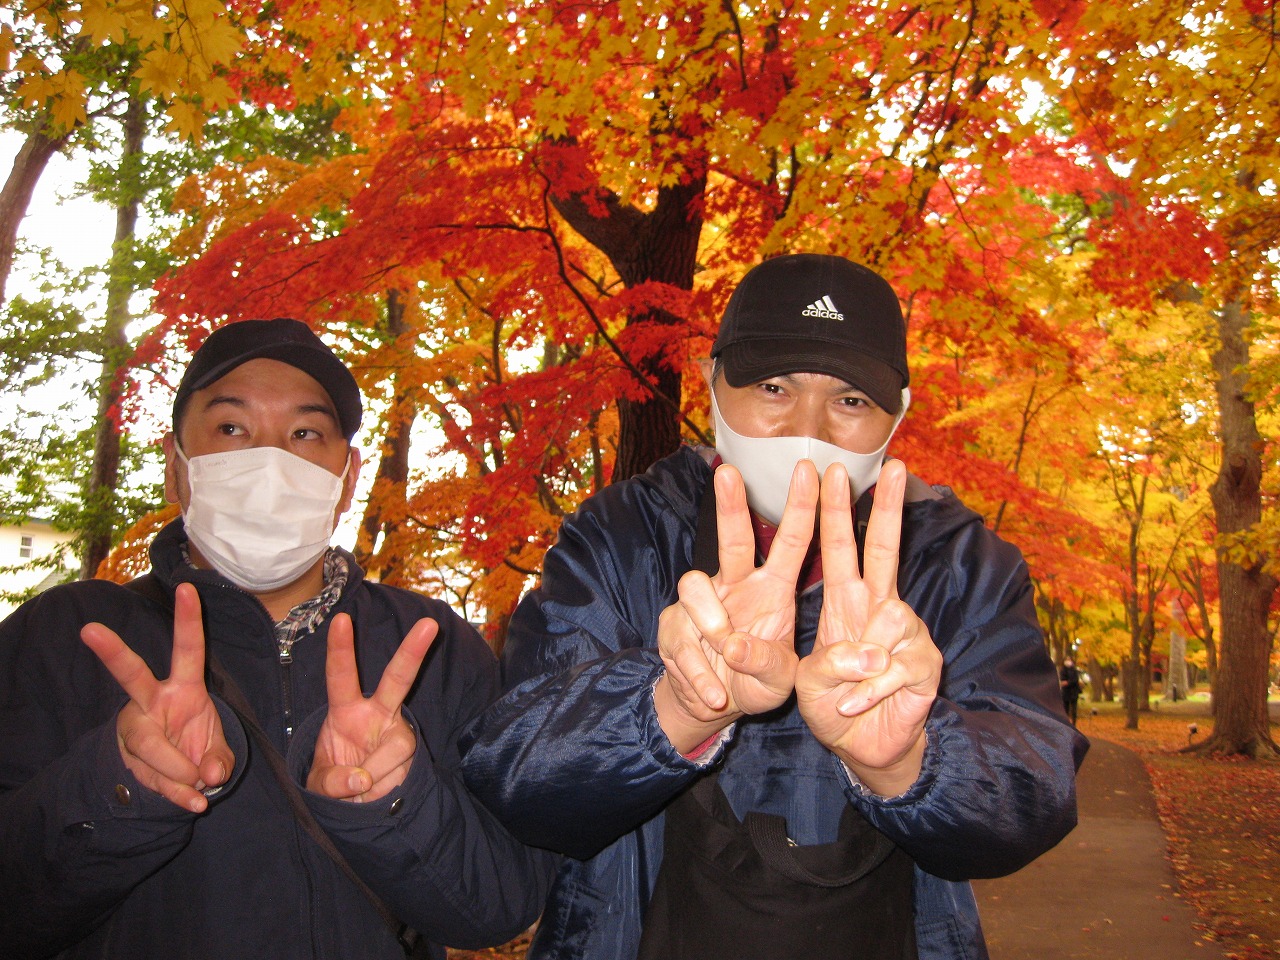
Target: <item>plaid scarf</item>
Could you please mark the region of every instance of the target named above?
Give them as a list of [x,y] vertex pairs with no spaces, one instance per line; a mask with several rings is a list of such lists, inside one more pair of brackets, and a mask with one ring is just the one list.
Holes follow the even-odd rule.
[[[349,578],[349,564],[343,553],[331,547],[326,550],[323,567],[324,588],[319,594],[293,607],[285,617],[274,625],[274,631],[281,662],[290,662],[292,645],[303,636],[314,631],[324,620],[337,602]],[[185,563],[192,566],[187,542],[181,545],[182,556]]]
[[329,547],[324,558],[323,574],[325,586],[318,595],[295,606],[274,628],[281,662],[289,662],[292,645],[301,637],[314,631],[324,620],[337,602],[348,580],[349,568],[346,557],[338,550]]

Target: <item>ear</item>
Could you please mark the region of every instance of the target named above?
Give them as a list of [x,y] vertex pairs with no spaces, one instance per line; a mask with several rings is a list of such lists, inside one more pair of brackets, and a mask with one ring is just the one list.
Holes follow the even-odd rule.
[[714,368],[714,360],[708,357],[706,358],[701,358],[697,361],[701,373],[710,390]]
[[362,460],[359,448],[354,446],[349,446],[349,465],[344,479],[342,496],[337,511],[338,516],[343,514],[351,507]]
[[167,503],[179,503],[179,481],[178,472],[182,464],[177,454],[175,436],[171,430],[162,437],[162,447],[165,455],[164,488],[165,499]]

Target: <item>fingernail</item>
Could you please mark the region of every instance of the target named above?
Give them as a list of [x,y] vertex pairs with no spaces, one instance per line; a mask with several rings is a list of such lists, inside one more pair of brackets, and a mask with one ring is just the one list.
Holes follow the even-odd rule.
[[363,793],[368,789],[366,785],[366,778],[364,772],[358,772],[350,775],[348,787],[354,793]]

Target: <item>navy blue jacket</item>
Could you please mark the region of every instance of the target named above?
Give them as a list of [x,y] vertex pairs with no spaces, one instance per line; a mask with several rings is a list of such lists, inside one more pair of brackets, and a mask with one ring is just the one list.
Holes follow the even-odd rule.
[[[95,619],[115,629],[160,678],[169,674],[173,614],[152,600],[110,582],[84,581],[49,590],[0,623],[0,953],[6,957],[183,958],[403,958],[402,948],[375,908],[296,821],[278,782],[233,713],[220,703],[225,734],[237,760],[233,777],[202,816],[187,812],[140,785],[125,768],[116,744],[116,715],[128,698],[78,636],[81,625]],[[517,842],[467,791],[458,775],[457,736],[498,694],[497,660],[476,632],[441,602],[367,581],[349,556],[351,576],[333,612],[352,616],[362,686],[369,695],[405,633],[422,616],[436,619],[441,629],[405,706],[420,740],[405,784],[380,801],[357,805],[304,792],[315,817],[361,877],[399,917],[433,943],[430,956],[444,958],[443,944],[476,947],[507,941],[539,915],[554,860]],[[324,674],[327,622],[295,643],[287,666],[278,657],[271,618],[260,602],[215,573],[180,565],[181,521],[164,529],[151,547],[153,570],[170,595],[176,582],[190,579],[200,592],[208,646],[236,681],[298,781],[303,782],[327,703]],[[298,727],[290,740],[285,735],[287,709]]]
[[[738,721],[725,745],[693,762],[677,754],[658,724],[651,691],[663,669],[655,647],[659,613],[677,598],[677,581],[690,567],[699,503],[711,477],[706,455],[685,447],[638,478],[611,486],[588,501],[563,527],[545,562],[542,586],[524,599],[512,621],[503,657],[505,697],[485,714],[467,750],[463,773],[475,792],[522,840],[566,854],[529,957],[620,960],[635,956],[644,913],[662,856],[662,808],[711,764],[721,765],[720,782],[739,816],[750,809],[786,815],[789,835],[802,844],[830,841],[848,802],[912,856],[916,865],[915,906],[920,958],[931,960],[987,956],[969,879],[1013,872],[1056,844],[1076,822],[1074,775],[1087,744],[1064,718],[1057,680],[1036,620],[1027,570],[1017,550],[996,537],[947,490],[909,483],[899,574],[899,593],[927,624],[944,657],[943,682],[927,723],[923,772],[906,794],[885,799],[866,792],[809,732],[792,701],[775,712]],[[823,594],[820,583],[797,599],[797,649],[802,655],[812,648]]]

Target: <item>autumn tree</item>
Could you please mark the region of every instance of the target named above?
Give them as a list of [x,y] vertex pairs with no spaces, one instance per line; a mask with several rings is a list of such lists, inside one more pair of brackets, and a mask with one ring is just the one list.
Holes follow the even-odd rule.
[[91,394],[96,400],[95,427],[77,522],[83,577],[93,576],[121,529],[120,467],[123,438],[119,416],[134,347],[126,330],[135,319],[133,295],[150,287],[158,271],[153,247],[149,255],[137,232],[144,202],[156,190],[145,172],[144,140],[153,126],[153,107],[160,105],[172,130],[187,137],[200,133],[210,113],[231,103],[235,92],[224,75],[244,36],[221,4],[186,4],[178,8],[140,6],[100,0],[78,3],[25,0],[0,23],[0,90],[4,123],[27,135],[0,198],[0,306],[13,263],[20,223],[47,162],[56,151],[75,145],[101,167],[106,144],[118,145],[107,162],[112,173],[85,188],[115,210],[116,226],[111,249],[103,251],[105,296],[100,316],[83,318],[74,330],[63,323],[42,327],[41,318],[66,311],[21,301],[10,310],[38,346],[22,343],[13,355],[21,364],[42,353],[61,363],[88,352],[99,367]]
[[[451,523],[488,576],[510,561],[532,575],[538,571],[513,555],[543,538],[509,492],[546,504],[537,476],[564,492],[563,511],[600,482],[636,473],[685,438],[704,437],[698,379],[684,377],[691,355],[704,354],[730,288],[760,257],[803,248],[843,253],[882,269],[906,297],[916,362],[913,409],[896,448],[924,477],[954,483],[1041,563],[1069,567],[1083,551],[1055,548],[1062,539],[1089,539],[1037,458],[1075,381],[1072,370],[1087,347],[1047,265],[1061,250],[1054,240],[1069,217],[1036,197],[1072,193],[1079,169],[1061,132],[1036,121],[1035,105],[1064,28],[1038,11],[995,4],[858,7],[838,18],[819,5],[672,3],[656,5],[478,4],[457,10],[425,2],[384,18],[338,3],[323,17],[298,18],[293,4],[282,3],[262,29],[261,78],[283,80],[277,99],[336,102],[358,153],[303,170],[282,157],[241,168],[229,164],[190,184],[184,199],[198,260],[163,282],[158,305],[175,331],[240,317],[295,313],[340,335],[378,327],[388,291],[400,291],[422,342],[439,343],[441,361],[464,356],[441,332],[452,325],[468,344],[476,315],[491,316],[499,362],[467,360],[466,375],[427,390],[418,406],[447,433],[447,451],[477,471],[476,485]],[[1037,444],[1018,452],[999,440],[1001,425],[1020,416]],[[547,451],[577,451],[594,459],[583,465]],[[445,395],[468,415],[446,417]],[[544,357],[541,364],[510,363],[514,355]],[[1039,369],[1039,384],[1009,375]],[[453,479],[439,478],[421,487],[447,490]]]
[[156,7],[105,0],[64,3],[53,0],[19,0],[0,23],[0,95],[4,108],[3,125],[22,132],[25,138],[0,195],[0,305],[13,263],[19,229],[36,186],[51,157],[79,138],[90,136],[93,124],[107,117],[127,123],[126,114],[143,98],[165,103],[170,129],[185,136],[198,134],[207,116],[234,101],[236,93],[223,74],[242,45],[243,35],[221,3],[203,2]]
[[1069,107],[1078,118],[1082,139],[1112,179],[1110,212],[1097,221],[1098,281],[1129,303],[1145,310],[1158,301],[1200,303],[1213,321],[1213,364],[1220,465],[1211,495],[1217,527],[1222,656],[1214,692],[1215,729],[1200,749],[1274,757],[1266,704],[1267,670],[1272,639],[1266,621],[1277,583],[1258,544],[1266,488],[1276,482],[1263,471],[1266,440],[1259,432],[1255,364],[1272,347],[1280,227],[1273,174],[1278,150],[1275,128],[1280,66],[1276,61],[1277,23],[1275,5],[1267,0],[1230,2],[1140,3],[1121,9],[1103,5],[1079,5],[1076,37],[1093,39],[1086,50],[1067,51],[1063,59],[1076,73]]

